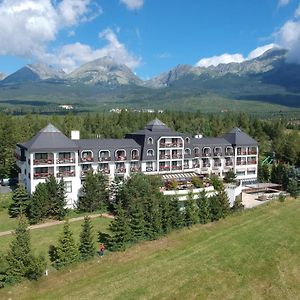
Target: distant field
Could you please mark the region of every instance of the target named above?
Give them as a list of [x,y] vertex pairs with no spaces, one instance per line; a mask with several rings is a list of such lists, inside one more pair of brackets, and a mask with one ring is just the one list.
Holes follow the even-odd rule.
[[[239,214],[233,215],[224,220],[203,226],[198,225],[190,229],[174,232],[167,237],[157,241],[147,242],[135,246],[124,252],[109,254],[102,259],[96,258],[89,262],[74,267],[70,270],[51,273],[48,277],[34,283],[26,282],[21,285],[0,290],[0,299],[157,299],[299,299],[300,291],[300,200],[289,200],[284,203],[274,202]],[[45,232],[38,237],[43,240],[49,232]],[[34,238],[32,243],[36,243],[38,239]]]

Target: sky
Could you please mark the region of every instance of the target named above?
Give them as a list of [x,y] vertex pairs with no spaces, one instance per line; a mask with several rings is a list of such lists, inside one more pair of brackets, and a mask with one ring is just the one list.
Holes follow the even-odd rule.
[[141,0],[0,0],[0,72],[9,74],[29,63],[44,63],[61,68],[68,73],[82,64],[104,56],[110,56],[120,63],[124,63],[142,79],[148,79],[167,71],[179,64],[187,64],[205,67],[221,63],[240,62],[256,57],[272,47],[280,47],[288,49],[287,61],[300,63],[300,0]]

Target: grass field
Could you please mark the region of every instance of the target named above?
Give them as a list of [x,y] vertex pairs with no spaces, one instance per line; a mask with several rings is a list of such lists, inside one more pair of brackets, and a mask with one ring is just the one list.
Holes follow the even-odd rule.
[[[0,299],[156,299],[300,299],[300,200],[289,200],[283,203],[273,202],[252,210],[233,215],[224,220],[203,226],[199,225],[173,233],[166,237],[156,241],[142,243],[120,253],[110,253],[102,259],[96,258],[89,262],[75,266],[71,269],[52,273],[38,282],[26,282],[18,286],[10,287],[0,290]],[[42,234],[40,240],[46,237]],[[33,242],[38,241],[33,238]]]

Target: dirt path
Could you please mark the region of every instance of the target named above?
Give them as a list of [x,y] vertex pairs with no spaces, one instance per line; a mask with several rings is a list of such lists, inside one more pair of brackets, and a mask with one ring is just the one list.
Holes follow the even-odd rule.
[[[52,222],[41,223],[43,224],[32,225],[28,227],[30,230],[42,228],[45,228],[58,225],[64,223],[64,221],[50,221]],[[105,213],[101,213],[103,214],[97,214],[89,215],[89,216],[91,219],[99,217],[109,218],[113,219],[114,218],[112,215]],[[14,230],[9,230],[11,231],[6,231],[0,232],[0,237],[3,236],[5,236],[13,234],[16,231]],[[84,219],[84,216],[80,216],[82,217],[78,217],[69,219],[70,224],[72,222],[80,221]]]

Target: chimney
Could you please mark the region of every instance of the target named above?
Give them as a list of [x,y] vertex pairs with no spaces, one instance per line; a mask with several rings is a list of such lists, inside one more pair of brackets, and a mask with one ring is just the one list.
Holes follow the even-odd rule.
[[80,131],[76,130],[72,130],[71,133],[71,139],[74,140],[79,140],[80,138]]

